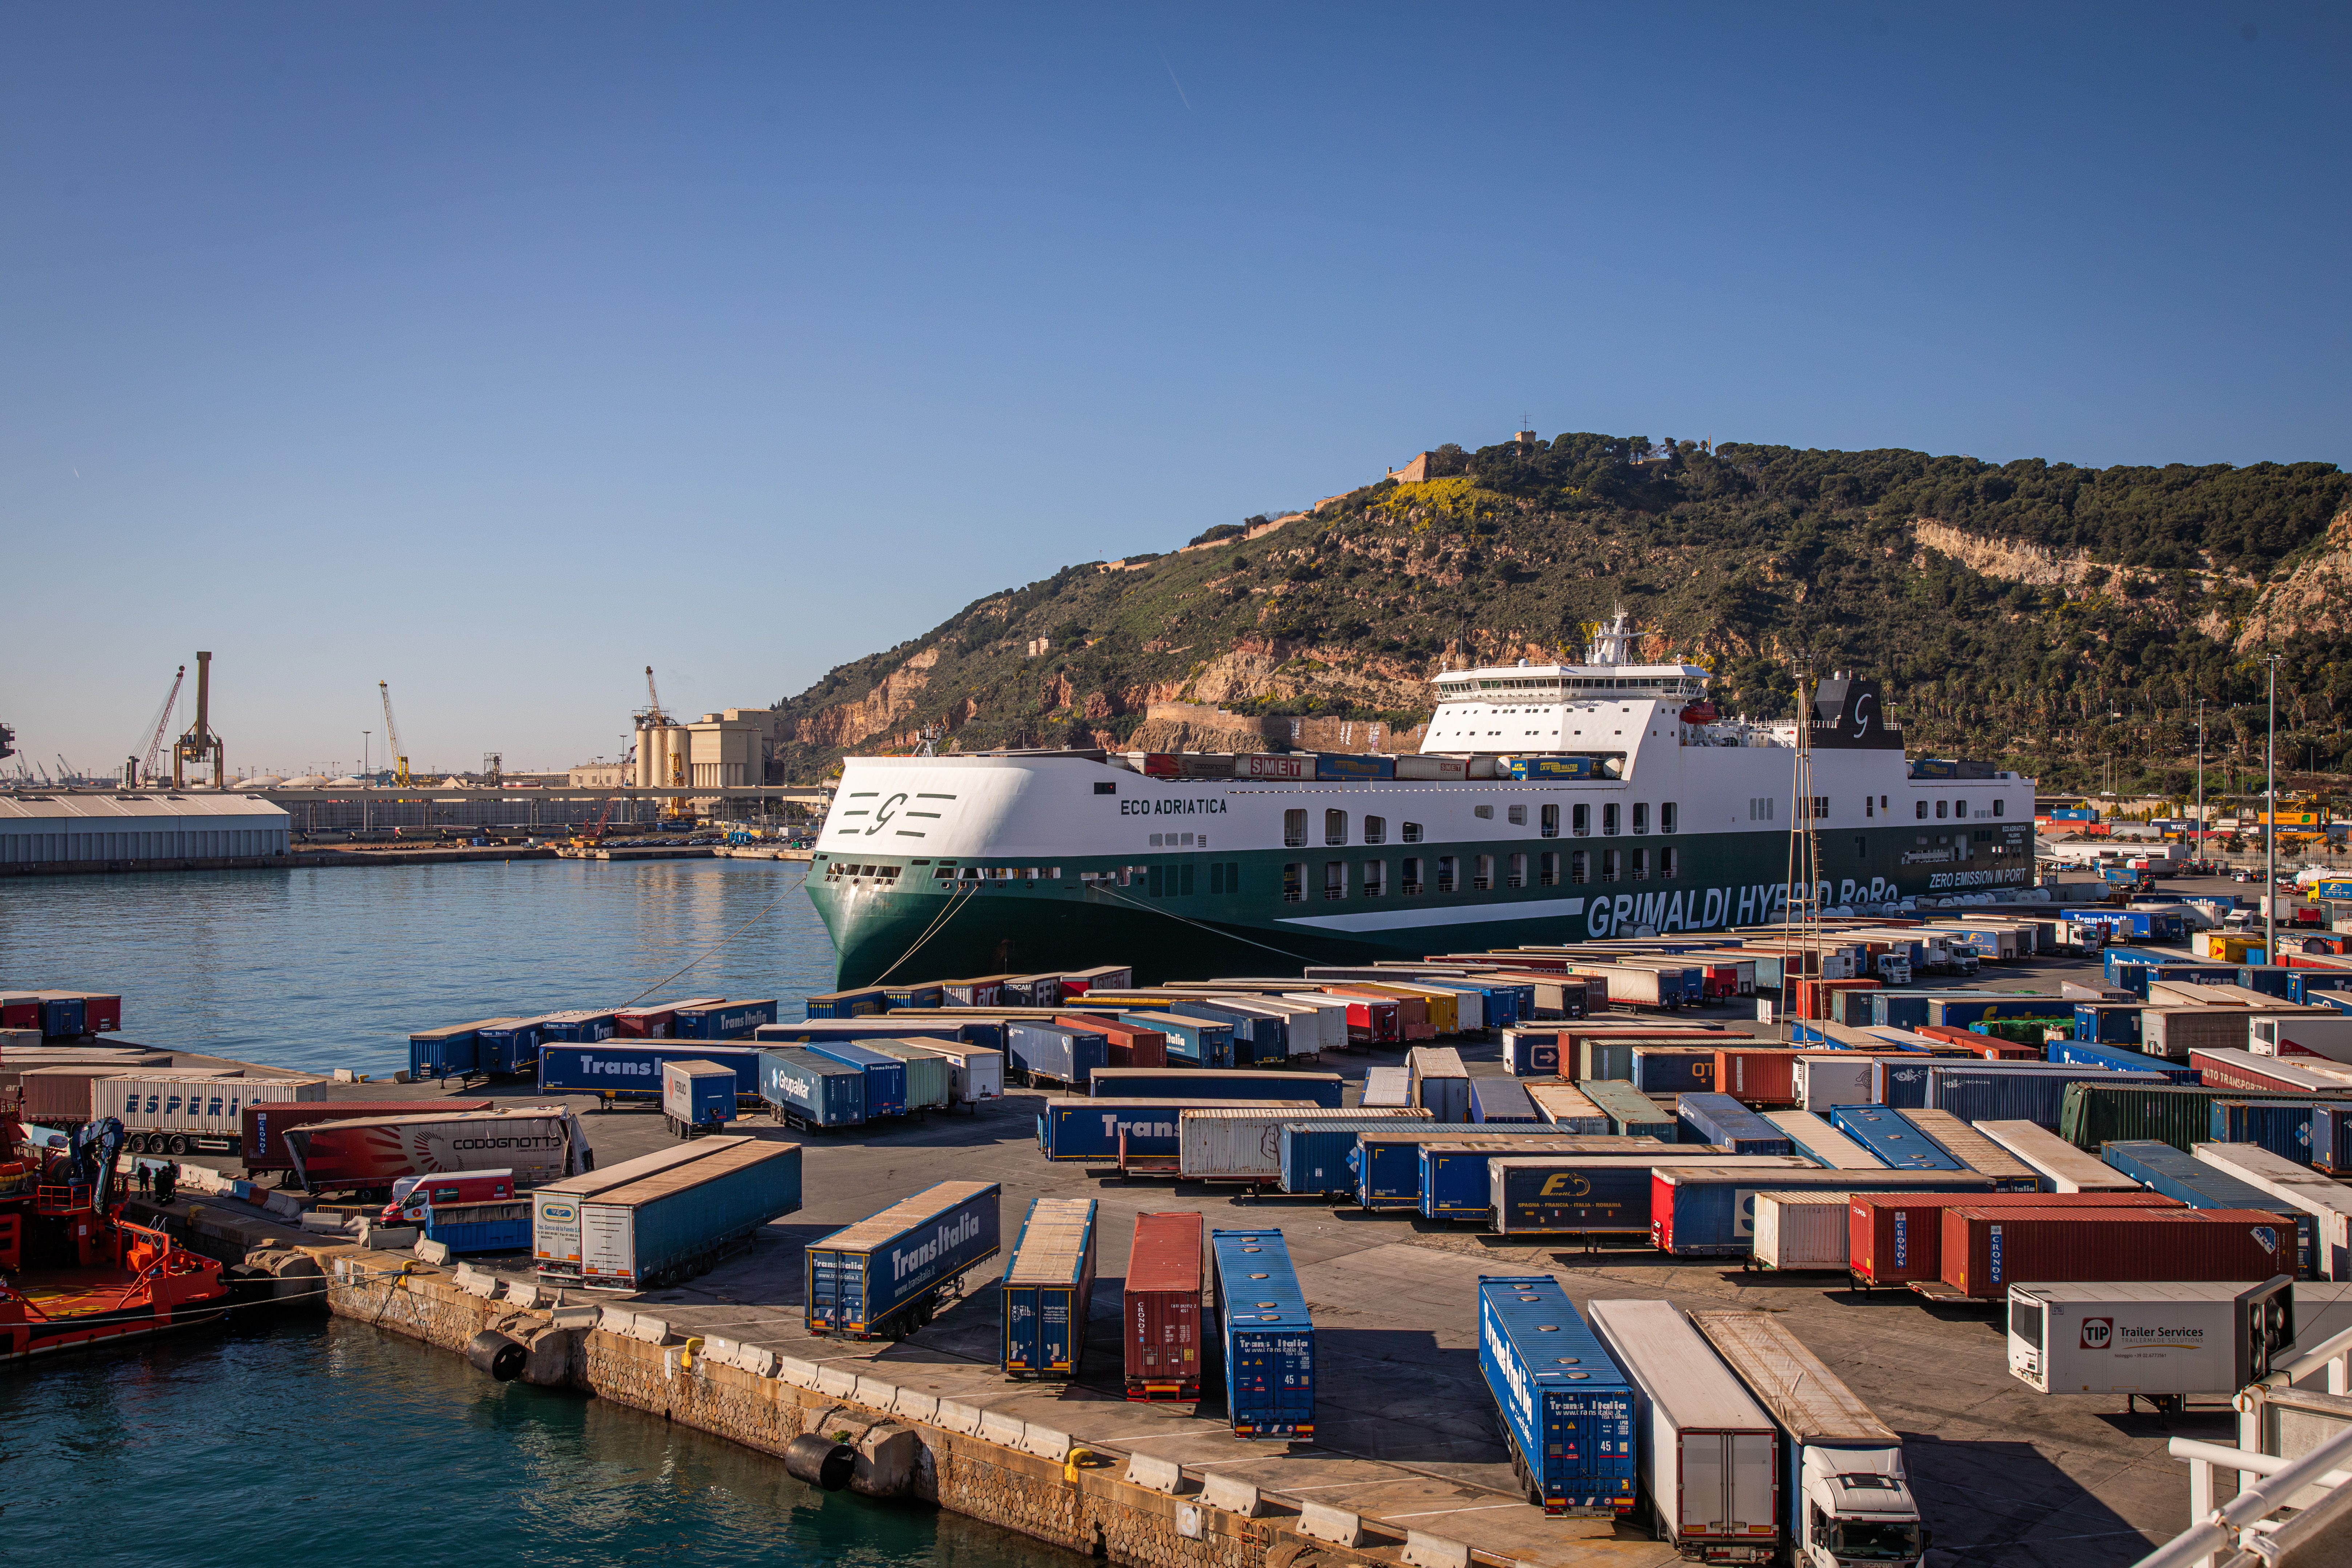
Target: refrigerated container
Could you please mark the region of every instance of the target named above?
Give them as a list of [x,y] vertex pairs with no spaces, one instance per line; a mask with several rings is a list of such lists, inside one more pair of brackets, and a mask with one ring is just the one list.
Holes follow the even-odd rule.
[[582,1259],[581,1203],[603,1193],[625,1187],[639,1180],[710,1156],[751,1140],[736,1135],[721,1135],[690,1142],[550,1183],[525,1195],[533,1207],[531,1246],[536,1270],[544,1277],[580,1279]]
[[1146,1212],[1136,1216],[1125,1279],[1121,1310],[1125,1396],[1131,1401],[1195,1401],[1201,1394],[1203,1350],[1204,1220],[1198,1212]]
[[2306,1058],[2339,1063],[2352,1063],[2352,1017],[2328,1005],[2307,1012],[2282,1013],[2254,1016],[2250,1023],[2250,1050],[2260,1056],[2286,1058]]
[[1609,1121],[1608,1131],[1623,1136],[1653,1137],[1670,1143],[1677,1139],[1679,1124],[1675,1113],[1620,1079],[1581,1080],[1575,1086]]
[[1481,1276],[1478,1285],[1480,1366],[1501,1415],[1516,1472],[1530,1500],[1539,1500],[1547,1515],[1622,1517],[1635,1507],[1634,1399],[1633,1388],[1552,1276]]
[[1208,1237],[1214,1305],[1226,1394],[1227,1420],[1235,1437],[1310,1440],[1316,1429],[1315,1377],[1318,1356],[1314,1324],[1279,1230],[1213,1230]]
[[2104,1281],[2207,1280],[2252,1281],[2297,1273],[2293,1229],[2264,1210],[2210,1209],[2170,1210],[1995,1208],[1955,1206],[1943,1213],[1943,1283],[1962,1295],[1988,1300],[2005,1300],[2011,1283],[2050,1280],[2062,1275],[2090,1273]]
[[1676,1103],[1683,1142],[1712,1145],[1728,1152],[1741,1154],[1787,1154],[1793,1152],[1789,1139],[1763,1117],[1727,1096],[1711,1093],[1683,1093]]
[[1406,1065],[1412,1086],[1413,1104],[1427,1110],[1439,1121],[1456,1123],[1468,1121],[1468,1074],[1454,1048],[1423,1047],[1408,1050]]
[[778,1120],[806,1128],[827,1129],[862,1125],[866,1121],[864,1098],[867,1080],[865,1071],[804,1047],[781,1046],[760,1052],[760,1094]]
[[1078,1198],[1034,1198],[1021,1226],[1000,1288],[1002,1369],[1011,1377],[1076,1378],[1082,1362],[1097,1269],[1097,1200]]
[[814,1334],[870,1339],[909,1332],[929,1321],[943,1292],[952,1289],[965,1272],[997,1254],[1001,1244],[1001,1186],[994,1183],[948,1180],[811,1243],[806,1251],[806,1328]]
[[1633,1394],[1638,1479],[1659,1540],[1692,1561],[1765,1563],[1776,1554],[1779,1539],[1780,1437],[1769,1417],[1713,1352],[1679,1309],[1664,1300],[1594,1300],[1585,1309],[1592,1329],[1626,1378]]
[[1792,1053],[1790,1092],[1795,1110],[1820,1113],[1835,1105],[1876,1103],[1879,1058],[1849,1049],[1832,1051],[1800,1051]]
[[1304,1100],[1330,1108],[1340,1105],[1344,1080],[1336,1073],[1236,1069],[1203,1071],[1181,1067],[1164,1069],[1098,1068],[1089,1078],[1089,1092],[1101,1097],[1137,1098],[1171,1096],[1207,1100]]
[[2260,1283],[2179,1281],[2016,1284],[2007,1297],[2007,1360],[2011,1374],[2043,1394],[2125,1394],[2177,1411],[2191,1394],[2230,1398],[2248,1385],[2263,1382],[2296,1341],[2293,1280],[2281,1274]]

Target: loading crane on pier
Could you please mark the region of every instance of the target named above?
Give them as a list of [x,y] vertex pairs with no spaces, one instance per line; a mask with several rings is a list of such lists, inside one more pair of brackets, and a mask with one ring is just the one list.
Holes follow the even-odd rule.
[[209,666],[212,656],[209,651],[199,650],[196,656],[198,675],[195,721],[173,746],[173,788],[188,788],[186,774],[190,763],[202,767],[209,764],[212,786],[216,788],[226,784],[225,743],[209,723]]
[[169,727],[175,710],[177,699],[184,680],[187,667],[181,665],[178,669],[151,730],[152,736],[140,761],[133,783],[153,784],[159,780],[163,753],[168,742]]
[[388,751],[393,767],[394,785],[406,788],[411,784],[409,760],[400,741],[388,689],[388,681],[379,680],[379,689],[388,743]]

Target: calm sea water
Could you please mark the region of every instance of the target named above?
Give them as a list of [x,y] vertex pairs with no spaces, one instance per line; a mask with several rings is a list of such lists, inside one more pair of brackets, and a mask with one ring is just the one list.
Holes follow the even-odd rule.
[[[18,1553],[79,1563],[238,1568],[328,1554],[456,1564],[836,1563],[893,1568],[1013,1568],[1060,1554],[951,1515],[803,1488],[773,1460],[590,1398],[486,1380],[455,1358],[357,1323],[289,1316],[261,1326],[0,1375],[0,1524]],[[129,1038],[291,1067],[386,1072],[404,1065],[411,1029],[490,1016],[698,994],[793,998],[830,985],[831,948],[791,864],[717,860],[625,864],[548,862],[49,879],[0,881],[0,984],[121,991]]]
[[782,861],[716,859],[618,863],[562,860],[0,879],[0,985],[121,992],[124,998],[124,1039],[291,1068],[387,1073],[406,1066],[411,1031],[484,1017],[706,995],[783,999],[790,1018],[801,994],[832,988],[832,946],[802,887],[805,867]]
[[39,1561],[142,1568],[242,1568],[326,1559],[509,1567],[688,1561],[697,1564],[870,1564],[877,1568],[1003,1568],[1076,1558],[923,1506],[821,1493],[789,1479],[779,1461],[590,1397],[490,1382],[457,1359],[361,1324],[307,1317],[0,1377],[6,1533],[14,1554]]

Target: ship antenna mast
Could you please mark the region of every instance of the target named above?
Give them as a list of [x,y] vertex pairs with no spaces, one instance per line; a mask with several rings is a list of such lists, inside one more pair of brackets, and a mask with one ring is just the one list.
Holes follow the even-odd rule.
[[1821,871],[1811,742],[1813,689],[1801,668],[1796,684],[1797,710],[1792,773],[1792,812],[1788,849],[1788,881],[1784,906],[1783,942],[1801,953],[1797,1018],[1811,1019],[1811,1001],[1822,994],[1818,984],[1807,989],[1801,977],[1822,980]]

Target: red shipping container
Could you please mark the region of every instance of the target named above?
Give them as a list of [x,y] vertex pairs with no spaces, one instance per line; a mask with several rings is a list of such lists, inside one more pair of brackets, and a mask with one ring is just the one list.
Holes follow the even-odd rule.
[[116,1032],[121,1028],[122,1002],[120,995],[105,994],[78,993],[82,998],[84,1006],[84,1034]]
[[[1351,1043],[1362,1038],[1375,1044],[1402,1043],[1408,1009],[1406,999],[1378,994],[1362,992],[1342,985],[1321,986],[1325,993],[1348,1003]],[[1421,1032],[1410,1037],[1427,1038],[1426,1003],[1415,997],[1408,1005]],[[1364,1037],[1358,1034],[1360,1026],[1369,1031]]]
[[1717,1049],[1715,1053],[1715,1091],[1727,1095],[1749,1106],[1792,1106],[1798,1103],[1792,1082],[1796,1052],[1790,1048]]
[[[2205,1087],[2243,1090],[2256,1094],[2282,1093],[2303,1096],[2315,1091],[2310,1078],[2325,1076],[2314,1073],[2305,1064],[2324,1058],[2306,1057],[2299,1058],[2262,1058],[2277,1061],[2282,1071],[2274,1075],[2257,1065],[2223,1060],[2211,1051],[2191,1049],[2188,1063],[2198,1074],[2198,1081]],[[2284,1076],[2291,1073],[2305,1075],[2297,1079]]]
[[0,1028],[40,1030],[42,1026],[40,1002],[37,996],[29,993],[0,995]]
[[669,1006],[620,1009],[614,1014],[616,1037],[637,1038],[669,1038],[673,1035],[675,1005]]
[[2261,1281],[2298,1272],[2296,1228],[2273,1212],[2217,1209],[2112,1209],[2094,1215],[2076,1208],[2003,1208],[1979,1205],[1948,1208],[1943,1215],[1943,1283],[1981,1300],[2004,1299],[2012,1281]]
[[285,1130],[319,1121],[390,1116],[484,1111],[495,1109],[494,1101],[483,1100],[437,1099],[414,1101],[315,1101],[250,1105],[242,1112],[242,1161],[248,1174],[294,1169],[283,1139]]
[[1952,1207],[2056,1209],[2118,1207],[2186,1209],[2179,1201],[2150,1192],[2072,1194],[1854,1194],[1849,1203],[1850,1245],[1849,1270],[1855,1279],[1875,1285],[1898,1285],[1943,1278],[1941,1212]]
[[1195,1401],[1201,1396],[1204,1219],[1199,1212],[1147,1212],[1137,1215],[1124,1289],[1125,1393],[1129,1401]]
[[1107,1039],[1108,1065],[1114,1067],[1161,1068],[1166,1065],[1166,1033],[1127,1025],[1116,1019],[1083,1015],[1063,1015],[1052,1020],[1055,1025],[1103,1034]]
[[97,1079],[121,1076],[127,1069],[121,1063],[103,1065],[64,1064],[27,1068],[18,1077],[23,1120],[44,1126],[77,1125],[91,1120],[90,1083]]

